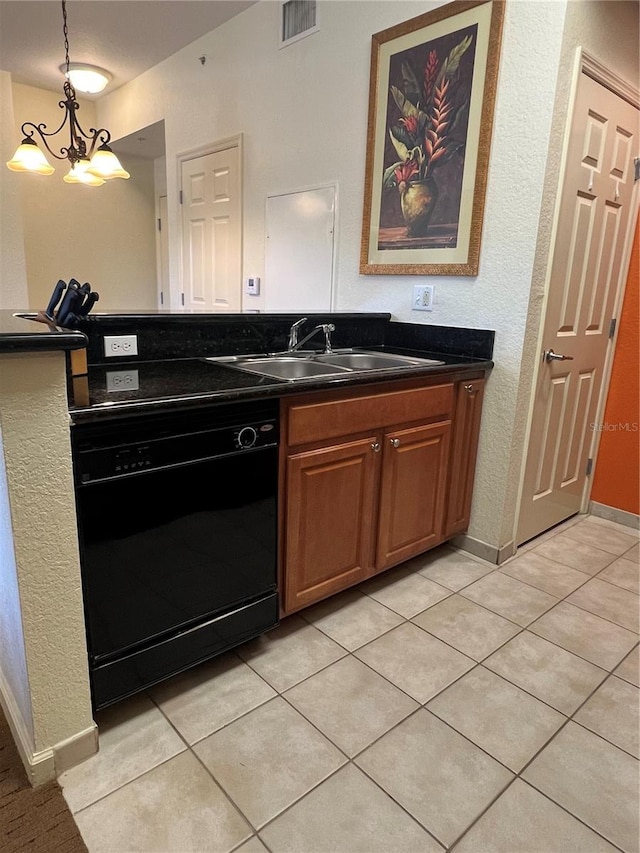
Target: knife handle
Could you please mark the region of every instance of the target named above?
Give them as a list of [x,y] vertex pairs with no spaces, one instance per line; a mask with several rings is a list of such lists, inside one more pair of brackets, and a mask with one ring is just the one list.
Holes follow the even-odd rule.
[[55,286],[47,307],[44,313],[48,318],[53,318],[53,313],[61,298],[63,293],[67,286],[66,282],[59,280]]
[[99,299],[99,295],[96,291],[92,291],[92,292],[88,294],[85,300],[81,306],[77,309],[76,313],[78,317],[83,317],[87,315],[93,306]]
[[82,295],[78,293],[78,283],[72,279],[69,283],[61,304],[55,318],[57,325],[63,325],[67,314],[73,310],[77,303],[77,298]]

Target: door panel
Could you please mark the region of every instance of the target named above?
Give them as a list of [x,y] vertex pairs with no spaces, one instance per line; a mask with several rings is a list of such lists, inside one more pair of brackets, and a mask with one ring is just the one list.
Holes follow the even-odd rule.
[[[541,350],[517,538],[519,544],[580,511],[587,482],[586,466],[592,438],[591,426],[596,416],[610,341],[609,330],[621,282],[623,250],[631,218],[635,216],[633,188],[633,157],[638,144],[638,109],[583,73],[578,86],[559,208]],[[544,353],[550,350],[571,360],[545,360]]]
[[376,568],[380,570],[424,551],[442,539],[444,517],[447,467],[451,424],[449,420],[426,426],[396,431],[384,435],[379,529]]
[[374,435],[368,438],[290,456],[287,463],[287,530],[285,610],[289,613],[356,583],[371,574],[375,525],[375,486],[380,454],[372,451],[377,439]]
[[322,187],[314,189],[267,197],[266,219],[267,233],[265,268],[266,277],[265,298],[265,307],[268,312],[291,311],[329,311],[332,305],[335,219],[336,211],[336,187]]
[[238,147],[233,147],[182,163],[183,274],[183,299],[185,308],[202,311],[241,311],[241,208]]

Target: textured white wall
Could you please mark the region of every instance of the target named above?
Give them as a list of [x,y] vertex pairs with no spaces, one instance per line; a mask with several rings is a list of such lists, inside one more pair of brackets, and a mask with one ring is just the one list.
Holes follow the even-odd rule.
[[16,139],[11,80],[9,73],[0,70],[0,163],[2,167],[0,171],[0,309],[24,308],[28,301],[26,271],[23,235],[23,225],[19,175],[5,168],[4,163],[12,157],[16,147]]
[[16,708],[21,717],[21,726],[33,742],[33,726],[24,641],[12,526],[11,510],[5,466],[2,432],[0,420],[0,683],[4,692],[11,695],[3,697]]
[[[126,158],[126,166],[132,177],[128,180],[112,180],[97,188],[66,184],[63,180],[69,164],[47,157],[56,170],[50,177],[25,174],[14,176],[20,181],[24,226],[24,240],[28,285],[28,302],[15,307],[37,309],[45,308],[57,279],[75,278],[82,283],[88,281],[101,295],[95,310],[115,311],[157,307],[154,185],[153,162],[131,157]],[[13,137],[17,136],[16,128],[25,121],[44,122],[50,128],[58,127],[63,116],[56,93],[14,83],[13,89],[15,121],[12,125]],[[80,99],[79,121],[85,130],[96,125],[95,102]]]
[[[66,390],[65,358],[63,353],[49,353],[41,355],[0,356],[0,420],[15,553],[15,576],[19,590],[21,613],[15,598],[15,584],[9,571],[9,581],[14,592],[3,620],[8,636],[9,663],[15,676],[12,682],[15,695],[27,720],[29,715],[22,707],[26,697],[24,667],[26,663],[32,720],[33,745],[37,752],[45,750],[92,726],[71,462],[69,424]],[[6,502],[0,498],[2,525],[6,524]],[[24,660],[19,652],[24,643]]]

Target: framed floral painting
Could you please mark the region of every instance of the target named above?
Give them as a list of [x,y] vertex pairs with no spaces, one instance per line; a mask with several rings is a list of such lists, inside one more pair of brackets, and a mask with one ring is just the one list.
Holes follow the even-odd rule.
[[362,274],[478,275],[481,236],[504,7],[502,0],[457,0],[372,36],[372,46],[364,208],[360,268]]

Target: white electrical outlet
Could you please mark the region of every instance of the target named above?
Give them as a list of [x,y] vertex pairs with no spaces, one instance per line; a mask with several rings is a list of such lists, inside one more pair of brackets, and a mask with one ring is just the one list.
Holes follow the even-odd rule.
[[429,284],[427,285],[414,285],[413,292],[413,301],[412,310],[433,311],[434,285]]
[[246,293],[249,295],[258,296],[260,293],[260,277],[253,277],[246,280]]
[[104,342],[105,357],[126,356],[133,356],[138,354],[137,341],[137,335],[131,335],[109,336],[104,335]]
[[138,370],[133,370],[111,371],[106,371],[106,388],[107,392],[126,391],[134,391],[139,389]]

